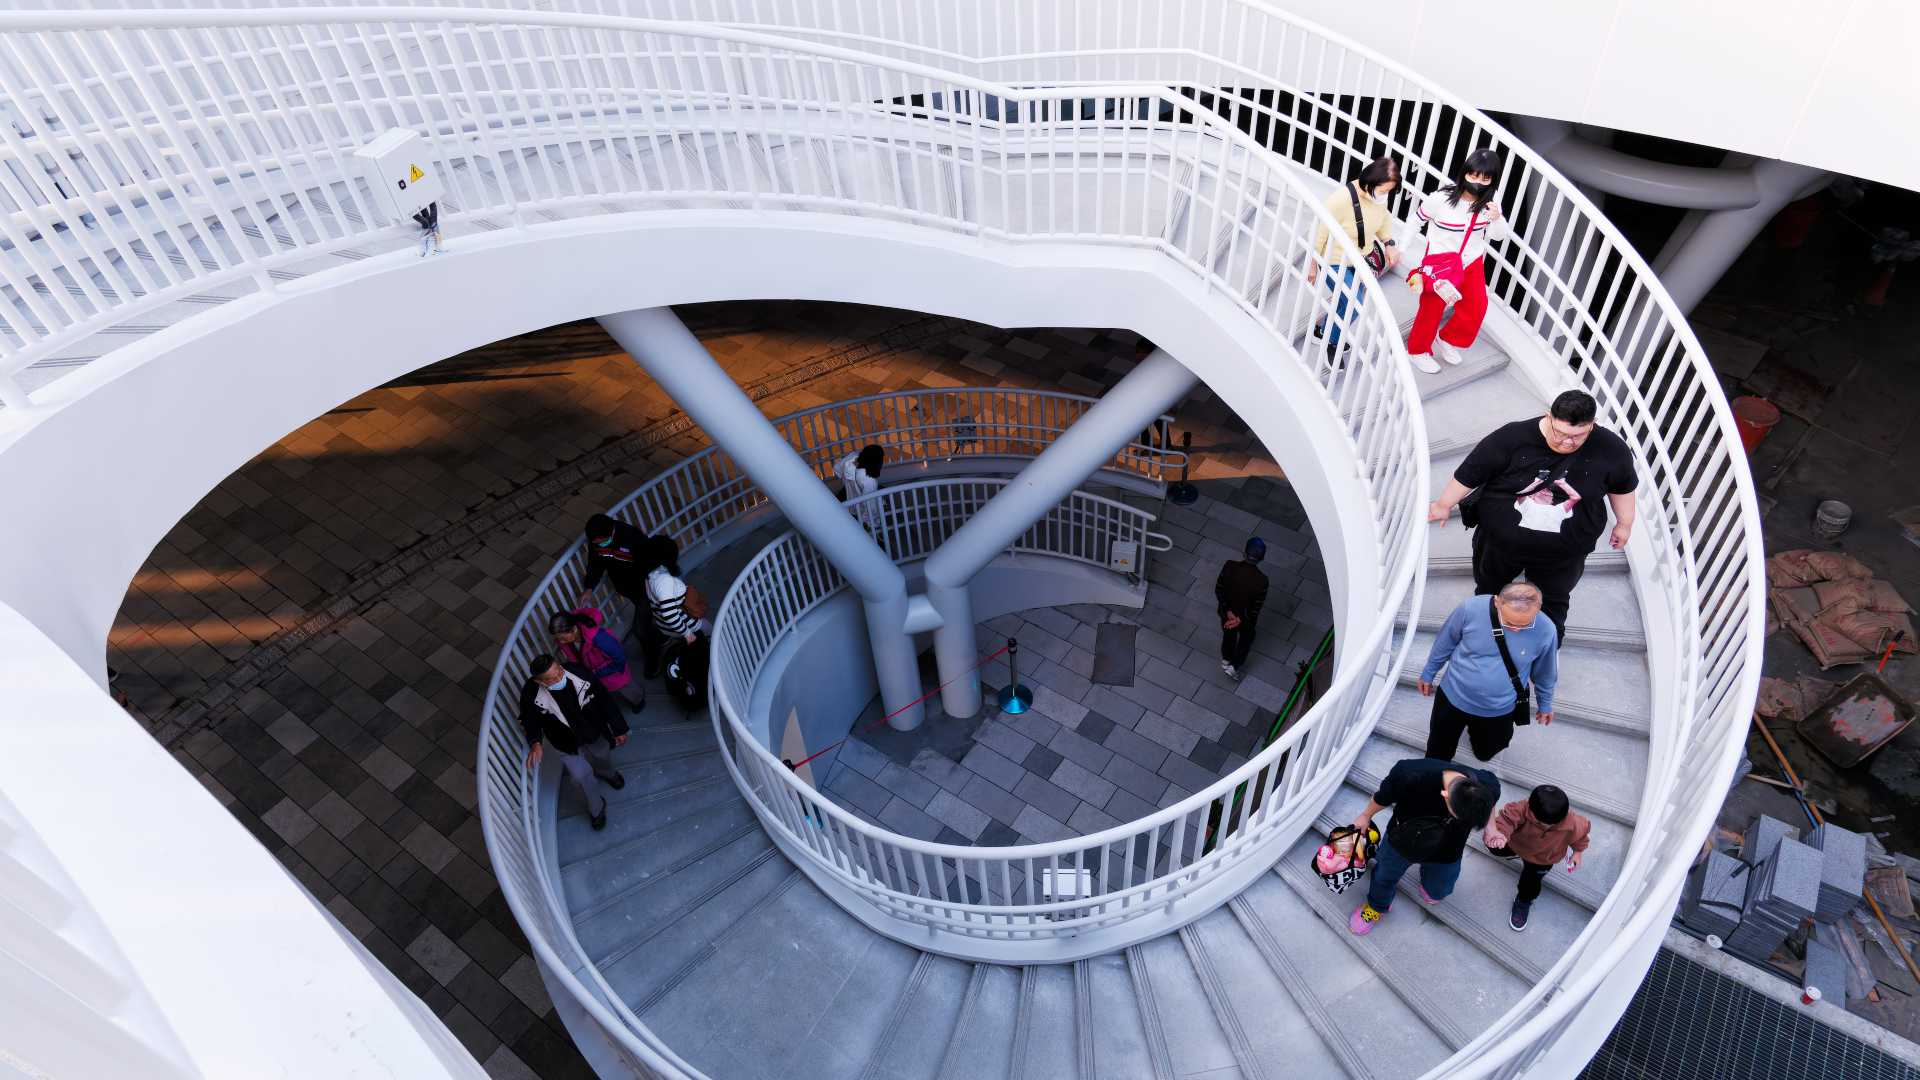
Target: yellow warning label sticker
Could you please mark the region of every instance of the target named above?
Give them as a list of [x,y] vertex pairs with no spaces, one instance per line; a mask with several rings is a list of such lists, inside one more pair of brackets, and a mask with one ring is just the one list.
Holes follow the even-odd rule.
[[410,169],[409,182],[416,182],[424,176],[424,172],[416,165],[410,165]]

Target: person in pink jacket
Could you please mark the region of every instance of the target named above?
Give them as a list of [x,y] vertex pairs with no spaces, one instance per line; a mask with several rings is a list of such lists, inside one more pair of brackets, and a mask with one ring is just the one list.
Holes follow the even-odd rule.
[[[1485,258],[1488,241],[1505,241],[1511,231],[1495,198],[1500,172],[1500,158],[1494,150],[1482,149],[1468,153],[1452,183],[1437,189],[1420,203],[1415,213],[1425,232],[1424,252],[1406,279],[1419,297],[1419,307],[1405,346],[1413,363],[1422,373],[1437,374],[1441,369],[1434,356],[1453,366],[1463,362],[1462,351],[1474,345],[1487,309]],[[1451,266],[1458,283],[1441,277],[1444,266]],[[1442,329],[1442,320],[1451,305],[1452,313]]]
[[589,670],[605,689],[620,698],[632,712],[640,712],[646,705],[645,685],[633,680],[626,655],[616,635],[604,628],[602,613],[597,608],[583,607],[567,612],[559,612],[550,617],[549,628],[554,638],[555,653],[563,663],[576,665]]
[[1541,785],[1532,790],[1528,798],[1503,805],[1486,828],[1483,837],[1492,855],[1522,860],[1517,897],[1511,908],[1510,927],[1517,932],[1526,929],[1532,903],[1540,896],[1542,879],[1564,857],[1569,871],[1577,870],[1590,843],[1590,820],[1571,810],[1567,795],[1555,785]]

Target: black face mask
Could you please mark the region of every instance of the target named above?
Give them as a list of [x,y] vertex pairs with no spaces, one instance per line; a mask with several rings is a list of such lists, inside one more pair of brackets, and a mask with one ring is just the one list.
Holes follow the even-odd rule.
[[1462,182],[1462,190],[1476,198],[1484,197],[1492,188],[1492,184],[1482,184],[1468,183]]

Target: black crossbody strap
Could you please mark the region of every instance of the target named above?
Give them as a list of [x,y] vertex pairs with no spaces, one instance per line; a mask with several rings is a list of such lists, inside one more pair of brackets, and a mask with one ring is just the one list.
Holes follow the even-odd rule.
[[1364,229],[1364,216],[1358,194],[1357,182],[1350,182],[1346,187],[1352,204],[1356,233],[1356,245],[1363,255],[1368,251],[1368,243]]
[[1505,631],[1499,619],[1495,598],[1489,597],[1489,613],[1493,637],[1517,698],[1517,703],[1524,703],[1528,701],[1528,691],[1519,678],[1518,672],[1505,639]]

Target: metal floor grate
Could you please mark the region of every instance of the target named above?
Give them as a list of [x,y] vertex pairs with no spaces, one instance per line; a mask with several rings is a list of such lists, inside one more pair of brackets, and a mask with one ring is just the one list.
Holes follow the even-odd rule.
[[1800,1010],[1775,1001],[1663,948],[1633,1001],[1599,1053],[1581,1074],[1581,1080],[1705,1080],[1920,1080],[1920,1070],[1857,1041]]

